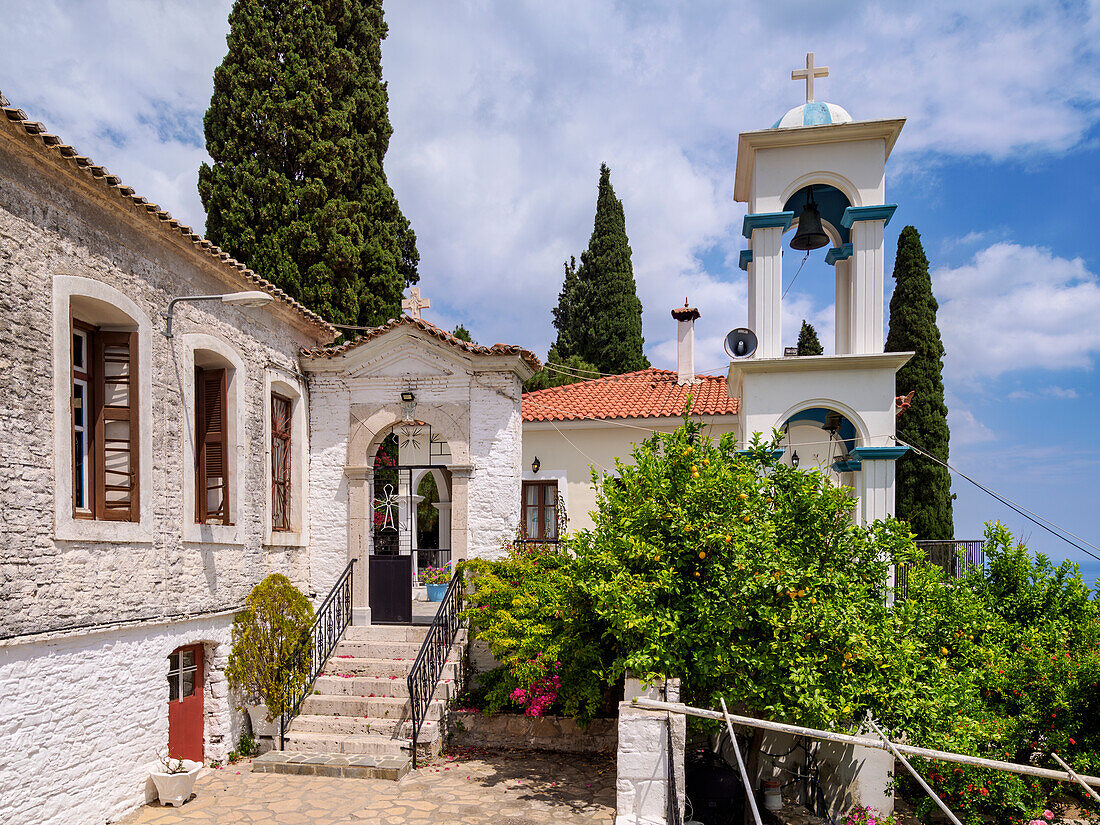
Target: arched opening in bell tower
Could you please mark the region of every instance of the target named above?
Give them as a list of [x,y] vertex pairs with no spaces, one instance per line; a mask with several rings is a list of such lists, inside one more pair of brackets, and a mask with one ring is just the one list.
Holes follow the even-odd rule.
[[[782,211],[793,213],[794,217],[783,238],[783,312],[784,346],[795,347],[803,319],[814,325],[826,354],[843,354],[851,351],[849,346],[852,302],[850,269],[851,245],[850,229],[844,226],[843,217],[846,209],[853,205],[849,195],[832,183],[810,179],[805,181],[786,198]],[[806,236],[809,243],[814,243],[814,237],[799,233],[801,228],[806,233],[818,233],[820,246],[807,250],[792,248],[791,242]],[[801,223],[802,212],[810,204],[816,206],[821,228],[811,219]]]

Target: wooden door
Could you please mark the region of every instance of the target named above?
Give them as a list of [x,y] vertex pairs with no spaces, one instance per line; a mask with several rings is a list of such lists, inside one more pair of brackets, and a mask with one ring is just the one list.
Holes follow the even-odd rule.
[[182,646],[170,654],[168,675],[169,685],[169,732],[168,751],[172,758],[204,762],[203,662],[203,645]]

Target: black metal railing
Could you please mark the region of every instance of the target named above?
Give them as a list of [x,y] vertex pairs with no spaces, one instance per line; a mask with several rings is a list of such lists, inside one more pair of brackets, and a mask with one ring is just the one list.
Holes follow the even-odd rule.
[[279,749],[284,750],[286,729],[292,719],[299,713],[302,703],[309,694],[333,650],[351,621],[352,603],[353,569],[357,559],[352,559],[348,564],[317,612],[309,636],[311,643],[303,648],[282,665],[283,696],[287,696],[287,710],[279,715]]
[[[418,738],[432,700],[435,694],[451,649],[461,624],[460,615],[462,608],[463,587],[461,572],[455,571],[407,678],[411,711],[412,733],[411,737],[412,767],[416,768]],[[456,673],[456,691],[459,680]]]
[[[983,569],[985,565],[984,540],[918,540],[914,543],[924,551],[926,561],[941,568],[947,578],[956,580],[965,577],[971,570]],[[895,601],[902,601],[908,596],[909,584],[909,568],[899,564],[895,569],[895,582],[894,593]]]
[[451,563],[452,555],[452,551],[448,548],[429,549],[419,548],[416,550],[417,556],[417,580],[421,581],[421,574],[427,567],[438,568],[442,568]]

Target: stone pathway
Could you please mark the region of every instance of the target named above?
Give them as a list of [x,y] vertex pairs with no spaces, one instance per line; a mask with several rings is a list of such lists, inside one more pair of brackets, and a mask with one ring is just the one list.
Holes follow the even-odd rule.
[[220,825],[250,825],[255,822],[282,825],[316,825],[428,823],[435,825],[541,825],[545,823],[571,823],[575,825],[607,825],[614,820],[615,771],[612,757],[522,752],[485,753],[475,752],[440,758],[397,781],[337,778],[252,773],[248,760],[221,770],[206,770],[196,783],[195,796],[180,808],[147,805],[120,822],[126,825],[173,825],[177,823],[208,823]]

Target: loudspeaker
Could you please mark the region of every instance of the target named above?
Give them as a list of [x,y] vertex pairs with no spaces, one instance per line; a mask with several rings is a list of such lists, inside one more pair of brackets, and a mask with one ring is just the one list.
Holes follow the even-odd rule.
[[758,347],[758,341],[752,330],[745,328],[737,328],[728,333],[725,339],[725,348],[730,357],[735,359],[751,357]]

